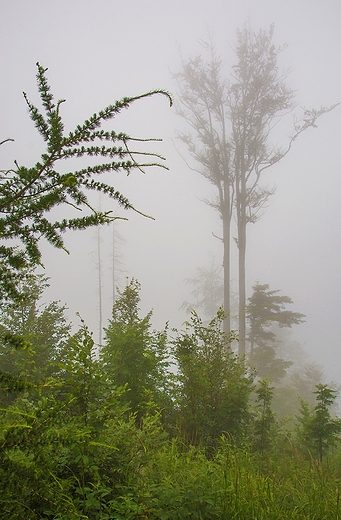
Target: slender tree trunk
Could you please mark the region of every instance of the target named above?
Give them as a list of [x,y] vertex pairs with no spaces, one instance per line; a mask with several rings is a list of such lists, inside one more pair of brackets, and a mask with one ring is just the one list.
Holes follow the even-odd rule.
[[102,300],[102,272],[101,249],[101,244],[100,229],[98,225],[97,230],[97,250],[98,272],[98,281],[99,315],[99,345],[102,346],[102,319],[103,315]]
[[114,305],[116,300],[116,291],[115,262],[115,252],[116,254],[115,247],[115,221],[113,221],[113,225],[112,244],[112,285],[113,283],[112,290],[112,294],[113,304],[111,305]]
[[230,191],[229,180],[225,180],[224,185],[224,211],[222,216],[223,228],[223,240],[224,256],[223,265],[224,287],[224,306],[225,318],[223,324],[223,329],[225,333],[229,334],[231,330],[230,301],[230,212]]
[[238,227],[238,234],[239,256],[239,345],[238,352],[240,356],[244,356],[246,348],[246,319],[245,315],[246,303],[246,273],[245,268],[246,246],[246,223],[242,221]]
[[237,160],[238,168],[236,178],[237,214],[238,228],[238,232],[239,280],[239,343],[238,352],[239,356],[244,356],[246,351],[246,271],[245,267],[246,257],[246,227],[247,223],[246,218],[246,208],[247,204],[246,187],[246,175],[244,161],[244,146],[241,144]]
[[223,185],[223,210],[222,214],[223,230],[223,242],[224,254],[223,265],[224,287],[224,307],[225,317],[223,325],[223,331],[228,334],[230,334],[231,328],[231,306],[230,283],[231,244],[231,183],[229,163],[229,159],[227,151],[227,145],[224,106],[222,104],[220,110],[221,118],[223,151],[224,172]]

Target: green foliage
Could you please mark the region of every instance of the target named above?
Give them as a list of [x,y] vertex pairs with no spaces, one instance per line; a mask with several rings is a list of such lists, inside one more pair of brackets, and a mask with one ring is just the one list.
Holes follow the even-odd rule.
[[[192,448],[185,450],[175,441],[165,446],[154,455],[144,469],[143,479],[137,478],[135,492],[126,497],[128,515],[118,518],[146,518],[172,520],[180,520],[187,518],[217,520],[234,518],[240,520],[250,519],[275,520],[282,518],[293,520],[325,518],[336,518],[340,514],[339,487],[335,473],[319,471],[317,467],[310,468],[298,461],[282,455],[267,465],[259,465],[259,458],[244,447],[240,449],[232,445],[226,438],[222,438],[217,452],[213,458],[207,459],[203,451]],[[135,517],[132,512],[134,507]]]
[[[2,170],[0,178],[0,237],[3,242],[0,246],[0,300],[16,295],[22,267],[41,264],[41,253],[39,249],[39,241],[43,237],[55,247],[65,249],[62,234],[66,230],[82,229],[110,222],[116,218],[111,212],[99,212],[92,208],[88,199],[88,193],[93,192],[103,193],[117,202],[122,208],[137,211],[126,197],[109,184],[95,179],[103,173],[122,171],[128,174],[134,169],[142,170],[149,166],[163,166],[159,161],[164,159],[161,155],[130,149],[130,143],[135,141],[150,141],[154,139],[136,139],[126,134],[101,129],[102,122],[113,119],[124,109],[129,108],[134,101],[157,94],[165,95],[172,104],[171,96],[165,91],[157,90],[134,97],[127,97],[93,115],[73,131],[65,134],[60,109],[65,100],[54,101],[46,76],[47,70],[37,63],[37,83],[44,113],[31,103],[25,92],[24,95],[32,121],[46,144],[46,150],[39,161],[32,167],[21,166],[15,160],[15,169]],[[90,211],[86,216],[54,221],[47,217],[52,209],[61,206]],[[90,165],[64,173],[58,171],[56,163],[70,159],[99,157],[102,162],[97,163],[90,160]],[[5,245],[5,241],[16,239],[22,246]],[[141,156],[151,158],[144,162],[137,159]]]
[[149,483],[153,483],[152,495],[147,502],[153,512],[152,518],[156,518],[164,520],[180,520],[184,518],[202,519],[209,519],[222,518],[222,499],[224,494],[221,468],[212,460],[207,460],[203,452],[192,447],[184,451],[174,439],[171,444],[158,451],[157,455],[147,469],[146,476]]
[[93,340],[83,321],[79,332],[72,338],[61,362],[59,376],[50,382],[49,387],[42,390],[41,398],[33,400],[29,393],[23,395],[1,412],[0,461],[2,487],[0,493],[0,517],[34,519],[42,517],[66,519],[87,518],[96,519],[113,518],[121,495],[129,492],[131,484],[146,463],[149,450],[156,445],[161,447],[167,437],[161,428],[158,416],[145,416],[142,429],[136,429],[136,416],[127,414],[127,408],[122,399],[125,390],[117,387],[101,377],[101,366],[93,355]]
[[270,290],[268,284],[261,284],[257,283],[252,287],[253,291],[252,296],[248,299],[249,303],[247,307],[247,314],[250,325],[250,341],[259,346],[264,346],[275,341],[275,336],[269,327],[272,323],[278,323],[279,327],[287,327],[291,328],[293,324],[299,324],[304,321],[305,315],[300,313],[286,310],[286,305],[294,303],[290,297],[283,295],[279,295],[280,290]]
[[253,430],[253,444],[254,448],[262,453],[269,451],[275,436],[275,425],[276,421],[274,413],[272,411],[271,406],[273,398],[273,389],[270,385],[269,380],[260,380],[256,389],[256,396],[257,394],[256,402],[254,423]]
[[61,354],[61,360],[58,378],[62,378],[63,384],[60,391],[60,396],[68,400],[71,400],[75,415],[79,417],[86,425],[91,419],[92,413],[97,413],[97,408],[100,408],[101,393],[104,388],[102,380],[101,368],[95,354],[95,345],[91,334],[81,317],[81,325],[77,333],[70,338]]
[[[3,305],[0,310],[0,337],[1,383],[5,391],[0,406],[0,519],[97,520],[180,520],[187,518],[211,520],[234,519],[292,520],[340,518],[340,453],[326,468],[324,457],[330,447],[337,447],[341,424],[330,412],[337,394],[326,385],[316,385],[316,407],[312,410],[303,402],[298,437],[289,431],[275,436],[275,417],[271,409],[273,390],[268,381],[261,381],[256,390],[257,399],[252,411],[250,400],[254,380],[245,363],[231,351],[231,342],[236,336],[222,333],[223,311],[219,310],[215,318],[206,327],[194,311],[183,332],[175,332],[171,350],[168,346],[167,328],[160,332],[151,330],[151,313],[139,318],[140,285],[134,278],[119,295],[106,331],[106,342],[99,353],[83,319],[77,332],[70,337],[70,327],[64,316],[65,308],[57,302],[43,305],[38,304],[48,278],[36,275],[26,266],[40,262],[39,239],[43,236],[56,246],[63,248],[61,233],[67,229],[81,228],[111,220],[110,214],[93,212],[86,200],[87,189],[104,192],[128,209],[134,209],[122,195],[93,179],[92,174],[143,167],[132,158],[127,136],[99,130],[101,122],[112,118],[137,98],[126,99],[92,117],[65,137],[59,111],[62,100],[55,105],[43,70],[38,64],[38,85],[45,116],[26,98],[31,116],[47,145],[42,161],[29,170],[21,167],[2,173],[0,194],[0,238],[22,240],[21,248],[0,246],[0,269]],[[118,160],[60,175],[55,169],[55,161],[65,158],[98,156]],[[45,218],[46,212],[60,204],[89,207],[91,214],[83,218],[52,223]],[[292,316],[277,313],[276,323],[287,327]],[[177,374],[169,374],[170,359],[177,364]],[[319,461],[303,456],[307,448]],[[99,146],[97,141],[114,142],[115,146]],[[173,424],[172,439],[165,433]]]
[[242,437],[249,418],[248,401],[252,386],[252,377],[247,371],[245,364],[231,351],[230,344],[234,336],[229,337],[221,330],[224,314],[221,308],[206,328],[196,313],[192,310],[191,321],[186,323],[186,329],[177,336],[174,341],[174,356],[178,365],[178,395],[179,427],[187,441],[193,444],[202,444],[208,447],[212,447],[223,433],[231,435],[237,439]]
[[[58,346],[58,364],[50,375],[44,375],[44,384],[26,387],[17,397],[0,405],[0,518],[34,520],[45,518],[56,520],[127,520],[181,520],[185,518],[208,520],[259,518],[263,520],[337,518],[341,515],[339,482],[341,478],[339,457],[328,461],[328,467],[305,457],[301,448],[302,438],[288,432],[278,433],[271,408],[272,390],[268,381],[261,381],[256,390],[257,399],[252,411],[250,400],[252,379],[244,364],[231,350],[228,337],[221,330],[223,311],[206,327],[195,313],[185,329],[174,338],[173,353],[179,364],[179,373],[169,381],[177,380],[176,391],[166,381],[166,335],[150,330],[149,316],[139,319],[139,283],[133,279],[120,294],[113,311],[113,317],[107,329],[108,341],[99,356],[90,332],[82,319],[78,332]],[[340,431],[340,422],[329,415],[336,393],[321,384],[316,390],[317,403],[314,412],[307,407],[303,423],[311,452],[318,456],[318,436],[322,437],[324,453],[334,444]],[[164,425],[164,414],[172,415],[175,404],[178,429],[169,440]],[[7,326],[14,330],[19,320],[9,321]],[[40,292],[39,280],[35,280],[36,294]],[[56,335],[51,343],[59,344]],[[202,449],[191,444],[202,444]]]
[[119,290],[119,295],[113,307],[112,318],[105,332],[105,341],[100,353],[100,358],[103,364],[105,376],[119,386],[126,386],[127,391],[124,397],[132,412],[137,414],[137,421],[140,421],[145,412],[156,406],[159,410],[165,407],[168,400],[165,390],[168,386],[167,367],[168,367],[167,330],[161,332],[151,331],[151,311],[143,318],[139,318],[140,284],[133,278],[121,293]]
[[300,416],[298,417],[299,425],[299,434],[301,441],[306,449],[322,463],[323,458],[330,448],[336,445],[340,439],[339,436],[341,433],[341,420],[337,418],[331,418],[330,409],[334,403],[337,396],[337,392],[324,384],[317,384],[315,393],[317,403],[312,412],[307,403],[302,401],[301,405]]
[[287,296],[277,294],[281,291],[275,290],[269,290],[269,285],[256,283],[253,287],[253,293],[246,308],[246,314],[249,322],[250,330],[249,334],[250,346],[250,362],[257,370],[260,377],[278,381],[284,377],[288,368],[292,365],[292,362],[277,357],[276,348],[276,335],[272,329],[274,323],[278,324],[280,328],[290,328],[295,324],[299,324],[303,322],[305,317],[303,314],[286,310],[286,305],[293,303],[291,298]]
[[58,365],[60,354],[69,338],[71,326],[65,316],[66,307],[55,301],[45,304],[40,303],[43,291],[48,285],[48,278],[42,275],[38,275],[30,270],[24,272],[18,290],[18,297],[14,301],[6,300],[0,307],[0,355],[2,380],[1,387],[7,393],[16,390],[21,391],[26,385],[42,385],[50,377],[58,372]]

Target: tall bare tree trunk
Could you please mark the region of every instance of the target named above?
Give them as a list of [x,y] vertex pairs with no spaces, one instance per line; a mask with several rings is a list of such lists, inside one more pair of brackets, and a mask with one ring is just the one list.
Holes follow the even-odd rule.
[[[192,156],[199,165],[197,171],[210,181],[218,191],[218,202],[211,205],[219,211],[223,224],[224,262],[224,310],[229,314],[230,304],[230,221],[232,208],[236,213],[238,232],[239,290],[239,355],[245,355],[246,329],[246,282],[245,278],[246,236],[246,224],[257,222],[261,216],[261,209],[265,207],[274,190],[259,185],[262,172],[277,163],[287,155],[297,137],[309,127],[315,127],[317,118],[333,109],[336,105],[318,110],[303,110],[302,119],[296,122],[286,147],[276,147],[271,142],[270,136],[278,121],[294,108],[294,92],[284,84],[287,75],[278,69],[277,58],[282,49],[273,45],[273,25],[266,31],[253,32],[247,23],[242,30],[237,30],[237,61],[232,70],[232,81],[225,81],[221,74],[223,61],[216,55],[214,44],[208,43],[207,48],[210,54],[207,61],[200,55],[183,64],[183,70],[175,76],[179,80],[181,106],[178,112],[186,121],[192,130],[178,133],[178,137],[186,144]],[[230,317],[226,316],[223,329],[228,332],[230,328]]]
[[244,132],[241,137],[240,148],[238,145],[239,153],[237,160],[238,167],[236,175],[237,207],[238,239],[238,259],[239,281],[239,343],[238,350],[239,356],[244,356],[246,352],[246,265],[246,227],[247,223],[246,214],[247,201],[246,178],[245,160],[244,155],[245,151],[244,142]]
[[245,267],[246,249],[246,223],[241,217],[241,221],[238,225],[238,240],[239,268],[239,341],[238,352],[240,356],[244,356],[246,349],[246,319],[245,315],[246,303],[246,271]]
[[99,346],[102,346],[102,325],[103,317],[102,294],[102,268],[101,249],[101,245],[100,228],[98,225],[97,230],[97,251],[98,273],[98,292],[99,314]]
[[112,226],[112,301],[113,299],[112,305],[114,305],[116,300],[116,273],[115,256],[116,252],[115,235],[115,221],[113,221]]
[[230,189],[229,180],[225,180],[224,185],[224,210],[222,214],[223,230],[223,246],[224,250],[223,263],[224,289],[224,304],[225,318],[223,324],[223,329],[225,333],[229,334],[231,330],[230,301],[230,216],[231,212],[230,207]]

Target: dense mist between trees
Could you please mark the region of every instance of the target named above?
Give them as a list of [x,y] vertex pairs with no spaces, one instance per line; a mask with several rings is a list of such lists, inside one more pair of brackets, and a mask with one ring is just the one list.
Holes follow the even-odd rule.
[[[313,518],[318,508],[321,518],[339,517],[339,459],[340,319],[340,162],[341,75],[338,66],[340,6],[332,0],[326,5],[305,0],[276,5],[269,0],[214,2],[127,2],[119,7],[108,0],[50,4],[17,0],[0,8],[3,20],[2,99],[0,198],[0,367],[1,476],[6,485],[0,495],[0,511],[4,518],[152,518]],[[249,504],[257,486],[257,501]]]
[[[278,71],[285,73],[285,84],[294,92],[295,108],[280,125],[275,125],[272,146],[284,149],[295,123],[305,110],[330,107],[339,101],[340,81],[335,53],[339,43],[339,34],[336,24],[338,7],[334,4],[328,9],[314,3],[276,6],[269,2],[216,3],[214,8],[203,1],[199,8],[188,1],[180,10],[151,2],[147,6],[121,7],[115,14],[115,31],[108,25],[112,7],[103,2],[99,8],[86,4],[81,6],[76,2],[67,6],[67,16],[62,10],[36,2],[31,10],[20,1],[2,8],[5,27],[1,37],[17,42],[3,58],[3,73],[7,79],[3,86],[3,137],[16,139],[1,148],[4,168],[12,168],[14,158],[21,165],[33,165],[43,150],[43,144],[28,117],[22,91],[26,91],[33,104],[40,103],[35,84],[36,61],[49,68],[48,79],[56,99],[67,98],[60,108],[66,130],[70,131],[91,114],[126,96],[134,96],[160,87],[172,93],[175,101],[179,103],[179,87],[171,76],[181,70],[181,64],[200,55],[208,57],[206,42],[213,42],[217,58],[222,62],[221,76],[228,81],[236,61],[237,30],[247,25],[257,34],[262,29],[266,34],[274,23],[273,41],[275,48],[284,47],[278,55]],[[336,151],[339,145],[339,108],[319,118],[318,127],[309,129],[301,135],[283,161],[263,172],[262,188],[275,192],[262,212],[258,223],[248,225],[246,259],[246,302],[252,293],[252,285],[259,281],[291,297],[296,311],[306,314],[306,321],[292,331],[312,361],[323,364],[329,378],[338,381],[337,358],[340,332],[338,328],[339,243],[336,231],[340,218],[338,195],[340,181]],[[216,237],[223,237],[219,214],[211,207],[203,204],[203,200],[215,201],[216,193],[212,184],[191,169],[197,167],[186,149],[176,138],[176,133],[190,130],[174,109],[169,110],[163,100],[154,98],[123,111],[117,121],[119,129],[140,137],[158,137],[164,140],[156,146],[147,148],[166,157],[169,172],[152,169],[144,175],[137,171],[127,176],[116,176],[114,184],[139,210],[155,217],[155,222],[131,214],[128,222],[119,222],[116,227],[126,244],[115,248],[124,265],[116,269],[116,284],[123,288],[127,278],[135,277],[141,282],[143,310],[153,309],[153,323],[160,328],[168,319],[172,326],[179,326],[186,318],[183,302],[192,300],[191,287],[185,280],[196,278],[197,269],[209,269],[212,260],[218,268],[223,265],[223,245]],[[69,256],[61,252],[52,255],[50,247],[42,242],[43,262],[51,283],[45,298],[59,299],[68,306],[71,322],[79,311],[99,341],[98,256],[96,230],[63,235]],[[100,230],[101,251],[103,324],[110,318],[113,299],[112,228],[106,226]],[[231,299],[238,293],[238,271],[235,239],[237,235],[236,222],[233,216],[231,234]],[[119,208],[96,197],[90,201],[94,207],[120,215]],[[64,49],[77,49],[77,59]],[[57,209],[58,218],[64,218],[63,210]],[[124,28],[129,21],[130,38]],[[112,183],[110,175],[102,178]],[[59,47],[55,43],[64,35]],[[51,29],[50,19],[56,20]]]

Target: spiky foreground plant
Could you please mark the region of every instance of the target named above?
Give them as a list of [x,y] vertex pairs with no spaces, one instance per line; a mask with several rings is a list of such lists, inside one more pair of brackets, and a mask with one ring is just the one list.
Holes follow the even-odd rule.
[[[166,95],[172,105],[172,98],[166,91],[156,90],[134,97],[126,97],[92,116],[67,135],[64,135],[64,127],[60,114],[61,104],[66,100],[60,100],[55,103],[46,78],[46,70],[38,63],[37,82],[44,113],[31,103],[24,92],[30,116],[46,144],[46,151],[41,155],[41,159],[32,167],[21,166],[15,161],[14,169],[0,170],[0,300],[17,295],[17,283],[23,266],[41,264],[41,253],[39,249],[39,241],[43,237],[55,247],[65,249],[62,233],[69,229],[82,229],[109,222],[117,218],[110,212],[97,211],[89,204],[88,193],[92,191],[103,193],[116,201],[122,208],[138,211],[123,194],[116,190],[113,185],[97,180],[97,176],[107,172],[125,171],[128,175],[133,169],[141,169],[151,166],[166,167],[161,163],[165,158],[156,153],[131,150],[129,143],[139,141],[155,141],[159,139],[141,139],[133,138],[126,134],[100,129],[103,122],[112,119],[135,101],[158,94]],[[82,157],[99,157],[99,162],[80,169],[73,169],[64,173],[58,172],[56,164],[62,160]],[[59,205],[68,206],[87,211],[82,217],[55,221],[47,216],[52,209]],[[5,241],[14,239],[22,245],[5,245]],[[140,161],[139,157],[147,158],[146,162]],[[1,145],[11,139],[5,139]]]

